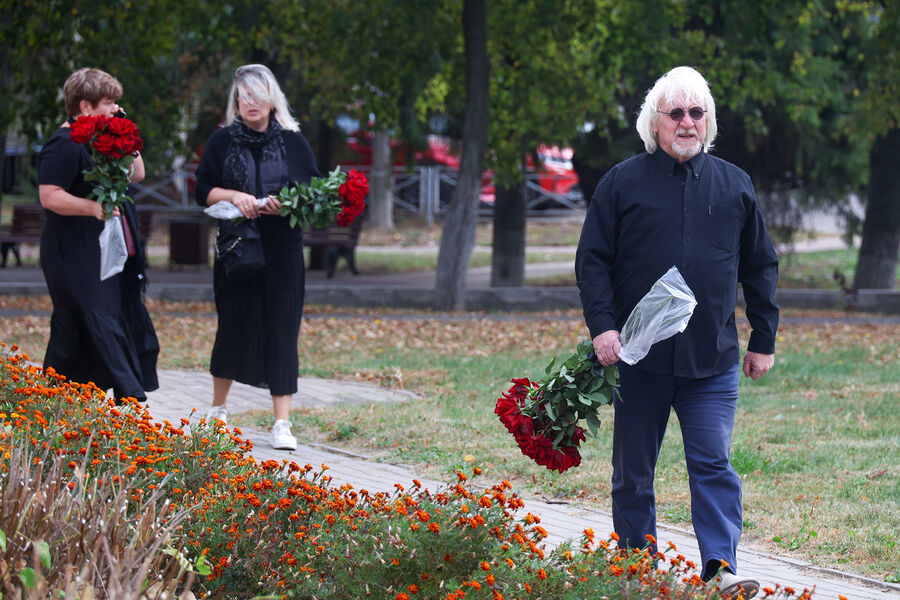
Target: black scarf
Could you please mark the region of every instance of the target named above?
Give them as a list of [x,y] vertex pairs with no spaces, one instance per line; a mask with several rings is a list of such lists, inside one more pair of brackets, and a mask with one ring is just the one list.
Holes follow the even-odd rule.
[[232,141],[226,153],[223,172],[225,188],[240,190],[260,197],[270,193],[277,193],[288,181],[286,155],[282,128],[274,118],[270,118],[269,127],[263,132],[254,131],[239,118],[227,128]]

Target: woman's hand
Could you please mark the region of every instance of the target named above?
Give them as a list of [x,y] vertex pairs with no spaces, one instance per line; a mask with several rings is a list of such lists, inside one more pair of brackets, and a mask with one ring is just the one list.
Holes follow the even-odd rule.
[[260,208],[256,197],[247,193],[238,191],[234,191],[230,200],[241,212],[245,218],[254,219],[260,215]]
[[118,207],[114,207],[108,218],[103,206],[98,202],[94,202],[96,208],[92,216],[99,220],[104,221],[109,218],[121,216],[121,212]]
[[281,204],[275,196],[270,194],[266,198],[266,202],[260,210],[261,214],[272,215],[276,216],[280,215],[280,210]]

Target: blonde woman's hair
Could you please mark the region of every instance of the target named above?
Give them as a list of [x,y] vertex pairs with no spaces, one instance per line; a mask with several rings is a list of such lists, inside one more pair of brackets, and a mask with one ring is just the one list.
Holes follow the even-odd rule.
[[717,125],[714,101],[705,78],[695,69],[685,66],[679,66],[671,70],[658,79],[652,88],[648,91],[638,117],[636,127],[648,153],[654,153],[658,146],[655,128],[660,118],[670,118],[658,112],[659,103],[663,99],[670,103],[676,100],[685,99],[687,108],[698,106],[706,111],[707,126],[705,139],[703,141],[703,151],[708,152],[713,146],[713,142],[717,134]]
[[231,125],[239,115],[238,100],[241,96],[247,96],[255,101],[270,104],[272,108],[271,117],[275,119],[283,129],[294,131],[299,131],[299,125],[296,119],[292,116],[285,96],[274,75],[269,68],[261,64],[249,64],[236,68],[227,104],[225,124]]
[[116,101],[122,96],[123,88],[121,84],[116,78],[102,70],[94,68],[81,68],[70,75],[63,86],[66,112],[68,117],[78,117],[81,113],[80,102],[86,99],[94,108],[103,99]]

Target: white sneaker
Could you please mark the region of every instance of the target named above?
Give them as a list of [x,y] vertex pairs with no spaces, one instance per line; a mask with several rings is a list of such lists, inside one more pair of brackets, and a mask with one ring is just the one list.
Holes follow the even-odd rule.
[[714,580],[723,595],[728,595],[735,599],[739,595],[746,600],[749,600],[758,594],[759,587],[759,582],[752,579],[741,577],[726,570],[722,570]]
[[213,423],[215,419],[221,420],[223,424],[227,424],[227,409],[225,405],[219,405],[215,406],[211,406],[207,413],[205,418],[208,423]]
[[272,448],[282,450],[296,450],[297,446],[296,438],[291,433],[291,423],[286,420],[276,420],[272,429]]

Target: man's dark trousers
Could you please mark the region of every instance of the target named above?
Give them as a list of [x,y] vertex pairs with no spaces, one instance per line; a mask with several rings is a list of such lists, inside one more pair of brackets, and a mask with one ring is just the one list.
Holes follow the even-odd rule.
[[737,365],[722,374],[698,379],[653,373],[620,363],[621,399],[615,402],[612,492],[614,528],[620,538],[619,545],[641,548],[647,543],[646,534],[656,535],[656,514],[653,483],[656,463],[671,409],[675,410],[681,427],[690,485],[692,522],[699,545],[703,566],[711,559],[727,561],[731,570],[736,569],[736,549],[742,529],[741,480],[728,462],[736,407],[739,371]]

